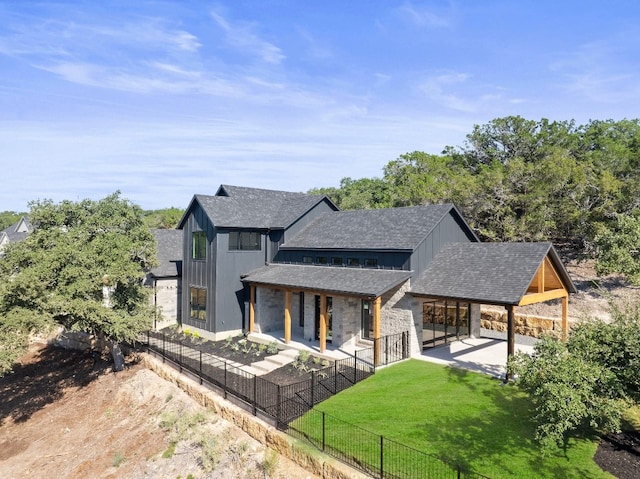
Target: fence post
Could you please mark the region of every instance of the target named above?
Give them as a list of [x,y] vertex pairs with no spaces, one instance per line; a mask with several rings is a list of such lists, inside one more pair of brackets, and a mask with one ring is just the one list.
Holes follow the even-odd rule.
[[322,451],[325,451],[325,430],[326,432],[325,425],[325,413],[323,410],[322,415]]
[[179,364],[180,368],[179,369],[180,373],[182,373],[183,357],[183,352],[182,350],[183,344],[181,340],[179,344],[180,345],[179,350]]
[[253,386],[254,384],[253,391],[253,415],[256,416],[257,414],[257,375],[253,374]]
[[277,388],[277,399],[276,420],[276,425],[277,429],[280,429],[281,403],[281,387],[278,383]]
[[357,349],[354,353],[354,374],[353,379],[354,377],[353,384],[355,384],[357,383],[357,370],[358,364],[357,353]]
[[312,369],[311,374],[311,406],[312,408],[315,404],[315,387],[316,371]]
[[163,364],[165,361],[166,354],[165,351],[165,334],[163,331],[162,336],[162,354]]
[[389,336],[385,336],[385,365],[389,364],[389,343],[388,345],[389,340]]
[[223,383],[224,398],[227,399],[227,363],[228,362],[224,361],[224,385]]
[[334,394],[336,394],[338,393],[337,386],[337,379],[338,369],[337,365],[338,363],[336,359],[334,362]]
[[402,335],[402,359],[406,359],[408,356],[408,332],[403,332]]
[[384,444],[384,438],[381,434],[380,439],[380,478],[383,479],[384,477],[384,456],[383,452]]
[[203,384],[202,369],[202,350],[200,350],[199,353],[199,376],[201,386]]

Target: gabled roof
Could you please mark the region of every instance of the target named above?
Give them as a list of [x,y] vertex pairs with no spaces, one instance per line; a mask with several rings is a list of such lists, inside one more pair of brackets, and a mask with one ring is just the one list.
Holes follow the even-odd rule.
[[563,288],[570,293],[575,293],[576,289],[552,244],[547,242],[541,243],[453,243],[445,245],[432,261],[424,272],[412,284],[411,293],[420,296],[466,300],[479,303],[503,305],[518,305],[527,294],[540,269],[548,261],[553,270],[548,273],[555,276],[554,288]]
[[324,266],[313,266],[274,264],[270,264],[243,276],[242,281],[250,283],[304,290],[322,291],[335,294],[354,295],[375,298],[399,285],[411,277],[413,271],[357,268]]
[[275,229],[288,227],[308,211],[320,202],[325,201],[333,208],[338,209],[326,195],[310,195],[302,193],[289,192],[225,185],[221,185],[215,196],[205,195],[195,195],[189,207],[182,218],[178,227],[182,228],[192,204],[197,201],[216,227],[236,228]]
[[0,235],[1,237],[3,232],[9,242],[15,242],[20,241],[26,238],[33,229],[27,217],[22,216],[19,221],[12,225],[0,231]]
[[479,241],[453,204],[443,204],[382,209],[340,211],[323,215],[311,223],[294,237],[282,245],[281,249],[347,249],[388,250],[414,250],[437,225],[449,214],[454,216],[468,232],[469,239]]
[[176,277],[181,276],[183,249],[182,251],[183,241],[183,231],[171,229],[153,229],[152,232],[156,240],[157,246],[157,254],[159,265],[151,270],[152,277]]

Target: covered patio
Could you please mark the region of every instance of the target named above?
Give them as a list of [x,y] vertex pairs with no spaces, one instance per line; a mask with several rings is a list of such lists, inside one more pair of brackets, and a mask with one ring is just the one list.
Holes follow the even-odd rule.
[[553,300],[561,300],[562,335],[565,339],[568,332],[568,299],[570,293],[575,293],[576,289],[554,247],[549,243],[474,243],[470,244],[452,244],[446,245],[412,286],[410,293],[414,296],[414,302],[419,303],[436,300],[453,301],[502,306],[507,309],[507,328],[506,359],[516,353],[514,316],[516,307]]

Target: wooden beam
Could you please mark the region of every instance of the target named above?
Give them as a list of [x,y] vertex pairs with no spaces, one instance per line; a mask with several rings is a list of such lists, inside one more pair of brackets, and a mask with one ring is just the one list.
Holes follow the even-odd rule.
[[256,290],[256,285],[250,285],[250,290],[249,313],[249,332],[255,332],[255,312]]
[[538,284],[537,293],[544,293],[545,289],[545,269],[546,261],[543,261],[539,268],[537,282]]
[[320,329],[319,333],[320,351],[322,353],[324,353],[326,348],[327,326],[327,307],[326,294],[320,294],[320,312],[319,325]]
[[562,337],[563,341],[567,341],[568,329],[568,296],[567,296],[563,298],[562,299]]
[[373,303],[373,328],[374,350],[374,367],[377,367],[380,363],[380,354],[381,322],[381,297],[376,297]]
[[557,289],[549,291],[542,293],[525,294],[519,302],[518,306],[523,306],[536,303],[543,302],[554,299],[563,298],[568,296],[568,292],[563,289]]
[[284,327],[285,343],[288,344],[291,339],[291,290],[287,289],[285,292],[285,298],[284,321]]

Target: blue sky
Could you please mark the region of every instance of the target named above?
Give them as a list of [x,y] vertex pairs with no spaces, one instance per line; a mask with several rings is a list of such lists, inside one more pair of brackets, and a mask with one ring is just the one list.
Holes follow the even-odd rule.
[[341,178],[381,177],[384,165],[404,153],[416,150],[439,154],[446,145],[460,146],[475,125],[512,114],[530,119],[575,120],[579,125],[591,121],[640,117],[640,3],[633,1],[484,0],[480,1],[311,0],[193,1],[4,1],[0,1],[0,151],[1,170],[0,210],[26,211],[28,200],[98,199],[116,191],[144,208],[186,207],[194,193],[213,194],[220,183],[295,191],[324,186],[338,186]]

